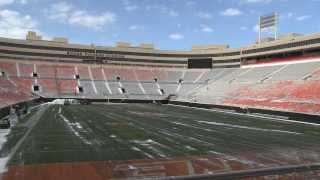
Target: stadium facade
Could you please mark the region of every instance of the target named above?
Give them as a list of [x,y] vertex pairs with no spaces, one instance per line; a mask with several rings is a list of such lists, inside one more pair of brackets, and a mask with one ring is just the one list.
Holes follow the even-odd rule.
[[[318,114],[320,110],[317,103],[318,93],[320,36],[319,34],[304,36],[290,34],[274,41],[251,45],[243,48],[233,49],[225,45],[194,46],[191,51],[169,51],[157,50],[150,44],[143,44],[139,47],[132,47],[127,43],[118,43],[116,47],[105,47],[68,44],[67,39],[57,38],[52,41],[43,41],[34,33],[29,33],[26,40],[0,39],[0,67],[3,84],[9,87],[7,91],[11,93],[10,87],[14,88],[23,98],[27,100],[39,97],[50,98],[75,98],[102,99],[127,99],[150,100],[162,100],[172,96],[179,101],[194,102],[205,104],[232,105],[246,107],[254,107],[292,111],[313,114]],[[7,106],[18,102],[12,101],[9,96],[4,95],[4,102],[2,106]]]
[[[100,46],[71,44],[64,38],[55,38],[51,41],[41,40],[40,36],[33,32],[28,33],[26,40],[0,38],[0,95],[2,114],[6,114],[13,107],[25,107],[28,102],[40,102],[57,99],[75,99],[96,102],[140,102],[169,102],[173,104],[228,110],[234,112],[260,114],[268,114],[268,116],[295,119],[300,121],[317,123],[320,113],[320,34],[306,35],[290,34],[273,41],[264,40],[260,43],[253,44],[242,48],[230,48],[226,45],[193,46],[191,51],[174,51],[158,50],[151,44],[142,44],[138,47],[134,47],[127,43],[118,43],[116,47],[104,47]],[[66,121],[66,117],[61,114],[65,111],[60,106],[59,110],[52,108],[51,112],[56,112],[70,127],[73,132],[77,124]],[[170,169],[172,161],[161,161],[163,168]],[[13,161],[19,165],[23,164],[16,156]],[[140,144],[158,145],[151,141],[146,141]],[[9,174],[15,172],[19,171],[19,167],[13,167]],[[187,173],[173,174],[171,175],[189,175]],[[118,176],[114,176],[123,178],[128,177],[122,174]],[[312,163],[319,158],[315,158],[307,163]],[[261,172],[247,172],[256,175]],[[231,128],[238,128],[243,126],[238,125]],[[306,168],[303,166],[291,168]],[[197,161],[192,157],[192,162]],[[316,142],[310,140],[310,144]],[[156,166],[154,162],[148,162]],[[175,162],[182,160],[178,158]],[[206,168],[202,169],[204,174]]]

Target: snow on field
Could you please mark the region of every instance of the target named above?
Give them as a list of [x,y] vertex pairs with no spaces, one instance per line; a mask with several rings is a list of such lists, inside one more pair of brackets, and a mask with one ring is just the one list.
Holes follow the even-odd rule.
[[146,156],[151,159],[155,158],[154,157],[148,153],[143,151],[140,149],[136,147],[132,147],[131,149],[138,152],[141,152]]
[[117,138],[117,136],[113,134],[108,137],[112,138]]
[[[10,132],[10,129],[1,129],[0,132],[0,150],[4,144],[5,144],[7,140],[7,136]],[[2,173],[6,171],[6,166],[8,159],[8,157],[1,157],[0,160],[0,173]]]
[[48,103],[49,104],[63,105],[65,101],[65,99],[57,99],[53,101]]
[[153,146],[156,146],[165,147],[163,148],[167,147],[151,139],[148,139],[143,141],[139,140],[133,140],[132,142],[139,145],[143,146],[149,149],[158,155],[158,156],[162,157],[166,157],[166,156],[162,151],[155,147]]
[[197,121],[197,122],[211,125],[222,126],[234,128],[244,129],[251,130],[259,131],[272,132],[285,133],[299,135],[302,133],[293,132],[289,131],[278,130],[272,129],[267,129],[257,128],[245,126],[235,125],[223,123],[212,122],[204,121]]
[[70,122],[69,119],[68,119],[62,114],[62,110],[60,106],[59,109],[58,115],[59,113],[59,115],[62,119],[68,126],[73,133],[82,140],[85,144],[90,144],[88,145],[93,144],[87,140],[83,137],[81,136],[77,130],[78,129],[83,129],[83,128],[80,123],[77,122],[75,123]]

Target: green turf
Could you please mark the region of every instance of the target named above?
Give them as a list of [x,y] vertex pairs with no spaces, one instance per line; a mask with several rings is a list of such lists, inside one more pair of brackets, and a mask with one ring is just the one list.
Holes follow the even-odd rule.
[[[320,142],[320,127],[286,122],[280,122],[252,117],[242,116],[189,108],[185,108],[166,105],[161,106],[152,104],[112,104],[108,105],[91,105],[87,106],[77,105],[68,106],[54,105],[48,107],[11,159],[9,164],[25,164],[48,163],[79,161],[120,160],[183,156],[192,155],[204,155],[215,153],[233,154],[251,151],[256,152],[263,152],[274,149],[317,150]],[[26,130],[22,128],[21,132],[13,130],[10,136],[16,137],[14,143],[23,136]],[[27,123],[36,117],[36,112],[21,120],[17,127]]]

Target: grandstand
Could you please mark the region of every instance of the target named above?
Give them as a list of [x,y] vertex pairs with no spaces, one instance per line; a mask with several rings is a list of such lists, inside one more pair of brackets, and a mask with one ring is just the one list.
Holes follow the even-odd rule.
[[[242,177],[255,177],[267,175],[288,178],[296,176],[315,177],[319,175],[319,143],[320,89],[320,34],[293,37],[288,40],[280,40],[234,49],[224,46],[218,49],[213,46],[198,46],[190,51],[168,51],[138,47],[97,47],[37,40],[21,40],[0,38],[0,103],[2,121],[24,108],[30,108],[28,113],[22,116],[17,126],[12,129],[13,134],[0,151],[2,157],[7,157],[7,172],[2,174],[5,180],[26,178],[37,179],[48,177],[55,179],[75,179],[81,176],[85,179],[158,177],[173,176],[197,176],[203,174],[209,175],[222,173],[220,177]],[[64,106],[46,102],[58,99],[69,99],[94,103],[87,106],[76,105]],[[194,62],[208,62],[209,58],[211,67],[192,67]],[[176,105],[202,107],[210,110],[205,110],[173,106]],[[105,104],[109,102],[122,102],[135,104]],[[170,105],[141,104],[156,102]],[[295,172],[298,168],[302,169],[300,175]],[[286,174],[278,168],[286,168]],[[295,154],[286,157],[286,153]],[[304,170],[312,166],[312,170]],[[290,140],[293,135],[296,140]]]

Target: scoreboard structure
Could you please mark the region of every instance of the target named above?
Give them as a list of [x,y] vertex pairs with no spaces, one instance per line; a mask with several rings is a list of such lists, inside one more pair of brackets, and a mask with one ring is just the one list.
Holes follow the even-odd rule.
[[264,15],[259,17],[259,44],[261,43],[262,35],[263,31],[264,32],[272,33],[275,41],[276,40],[278,35],[278,13],[275,12],[270,14]]
[[213,67],[213,59],[211,58],[195,58],[193,59],[188,59],[188,69],[209,69],[207,68],[212,69]]

